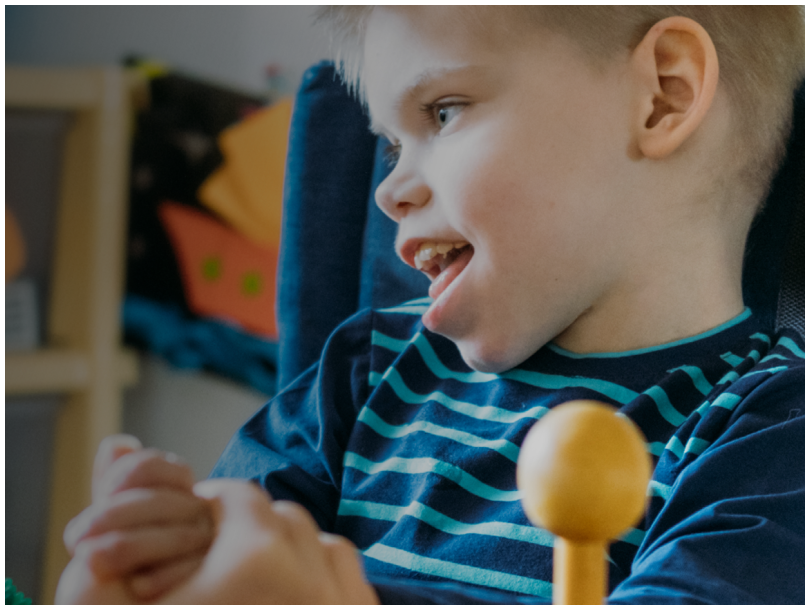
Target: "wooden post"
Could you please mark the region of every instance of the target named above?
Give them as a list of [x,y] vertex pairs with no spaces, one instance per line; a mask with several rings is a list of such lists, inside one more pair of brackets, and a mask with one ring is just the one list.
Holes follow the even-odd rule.
[[136,356],[120,349],[120,307],[123,278],[130,139],[132,78],[119,68],[47,69],[6,67],[6,108],[69,110],[73,118],[65,142],[57,217],[51,291],[45,347],[26,355],[6,355],[6,393],[19,395],[46,392],[66,392],[66,401],[57,414],[49,518],[40,597],[40,603],[52,603],[58,579],[67,562],[62,536],[66,523],[89,503],[93,457],[101,439],[121,429],[122,388],[137,378]]

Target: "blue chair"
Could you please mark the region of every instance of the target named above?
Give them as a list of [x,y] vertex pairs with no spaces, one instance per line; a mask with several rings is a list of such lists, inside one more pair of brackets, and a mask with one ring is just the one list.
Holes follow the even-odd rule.
[[[390,170],[383,154],[384,145],[368,131],[368,119],[359,103],[350,96],[331,63],[325,61],[311,68],[304,76],[294,107],[289,143],[278,281],[277,317],[279,329],[279,388],[283,387],[317,360],[328,336],[339,323],[363,307],[386,307],[427,294],[428,280],[398,260],[393,248],[397,226],[375,207],[374,191]],[[773,182],[767,206],[750,231],[744,267],[744,300],[763,324],[773,327],[789,326],[804,334],[804,86],[796,93],[794,127],[785,164]]]

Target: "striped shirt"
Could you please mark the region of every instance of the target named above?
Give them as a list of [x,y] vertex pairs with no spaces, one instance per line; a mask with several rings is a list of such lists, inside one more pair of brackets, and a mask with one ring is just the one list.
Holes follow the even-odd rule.
[[[520,446],[531,425],[557,405],[574,399],[595,399],[615,406],[641,428],[656,468],[648,488],[649,504],[645,517],[610,546],[609,579],[612,601],[635,603],[803,599],[803,338],[792,333],[772,336],[760,331],[748,310],[733,320],[699,336],[653,348],[613,354],[578,355],[548,344],[518,367],[496,375],[470,370],[452,342],[423,328],[420,317],[430,302],[423,298],[391,309],[361,312],[336,330],[326,345],[321,360],[253,417],[232,440],[212,475],[251,478],[265,486],[273,497],[292,499],[308,508],[323,529],[347,536],[361,549],[367,574],[384,601],[548,600],[551,596],[552,535],[529,524],[522,510],[514,474]],[[761,553],[763,536],[796,530],[801,516],[801,537],[783,546],[783,553],[797,553],[795,575],[781,567],[779,592],[749,574],[761,555],[728,558],[729,553]],[[694,570],[667,567],[705,545]],[[794,472],[780,473],[767,467],[766,461],[794,461]],[[733,524],[733,517],[757,523],[758,527]],[[717,581],[716,561],[728,564]],[[699,561],[713,564],[712,579]],[[767,516],[756,502],[770,507]]]

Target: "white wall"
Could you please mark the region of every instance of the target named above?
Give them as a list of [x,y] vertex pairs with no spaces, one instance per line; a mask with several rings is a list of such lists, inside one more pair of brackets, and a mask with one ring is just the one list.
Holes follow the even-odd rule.
[[302,6],[6,6],[6,63],[65,65],[117,63],[127,54],[139,54],[164,61],[175,68],[250,92],[260,92],[264,86],[264,67],[271,63],[280,63],[293,87],[298,84],[301,75],[308,66],[327,56],[329,47],[322,29],[311,24],[313,7]]

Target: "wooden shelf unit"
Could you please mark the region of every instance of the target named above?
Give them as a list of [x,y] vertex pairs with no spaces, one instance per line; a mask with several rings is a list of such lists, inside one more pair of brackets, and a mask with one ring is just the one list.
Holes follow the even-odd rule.
[[[6,395],[14,396],[47,393],[64,393],[83,390],[90,382],[90,363],[86,353],[80,349],[62,348],[44,348],[29,352],[6,353]],[[134,384],[138,377],[138,362],[134,352],[127,350],[120,350],[117,355],[116,372],[120,385],[126,387]]]
[[6,353],[6,395],[58,393],[66,397],[56,417],[47,540],[41,578],[40,602],[52,604],[58,579],[68,560],[61,537],[67,522],[90,502],[92,464],[100,439],[121,430],[123,388],[137,380],[137,356],[121,347],[120,310],[125,264],[125,237],[133,93],[143,92],[134,77],[120,68],[46,69],[6,66],[6,109],[70,111],[71,119],[63,148],[52,272],[43,348],[27,352]]

